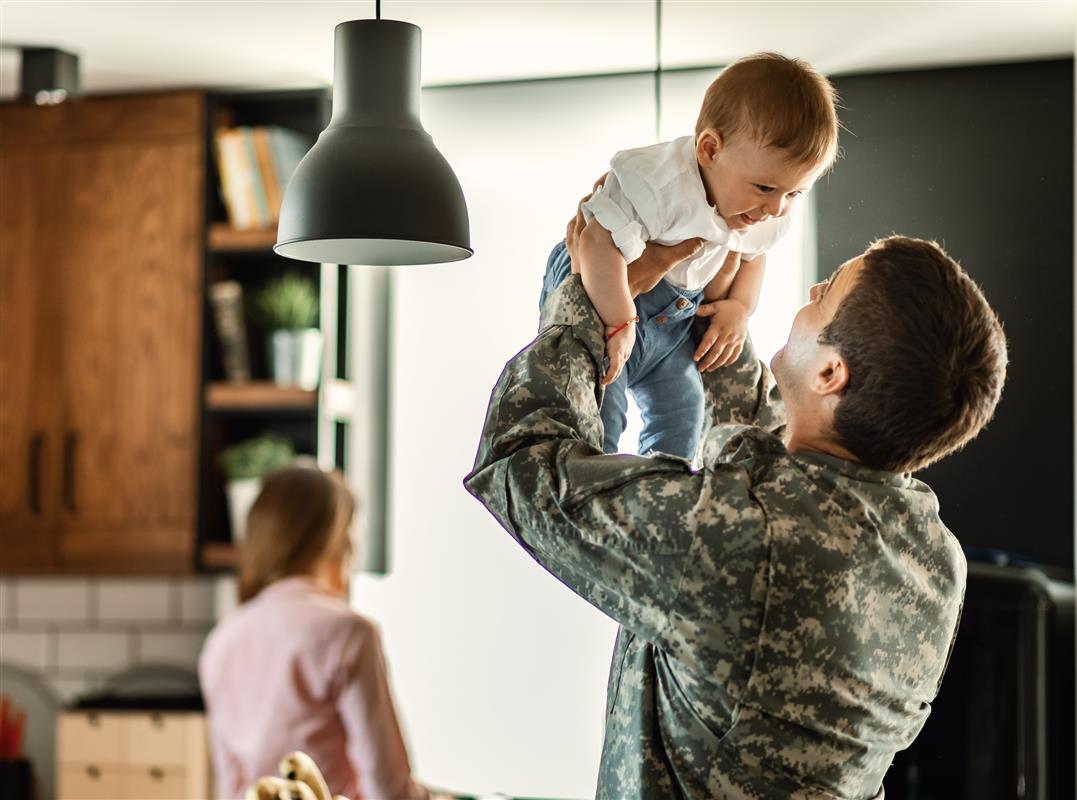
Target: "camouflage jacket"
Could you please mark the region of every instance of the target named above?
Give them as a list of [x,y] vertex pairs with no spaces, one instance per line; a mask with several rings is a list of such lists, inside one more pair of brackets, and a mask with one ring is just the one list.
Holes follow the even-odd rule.
[[465,479],[466,487],[545,569],[621,625],[608,683],[607,718],[597,794],[600,798],[854,799],[876,797],[894,752],[909,746],[927,718],[953,643],[964,591],[965,563],[960,548],[939,519],[936,497],[927,486],[907,475],[881,472],[826,455],[787,452],[777,435],[784,413],[770,374],[748,345],[738,364],[705,375],[710,429],[706,433],[703,468],[695,472],[679,457],[602,455],[597,376],[603,353],[600,323],[576,276],[570,276],[548,300],[540,336],[507,364],[492,394],[474,470]]

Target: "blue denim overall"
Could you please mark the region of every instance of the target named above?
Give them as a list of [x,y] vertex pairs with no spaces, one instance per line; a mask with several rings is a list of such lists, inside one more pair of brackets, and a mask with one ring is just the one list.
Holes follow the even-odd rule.
[[[640,318],[635,345],[627,363],[616,381],[606,387],[601,413],[604,429],[604,452],[617,452],[618,444],[627,423],[627,392],[631,392],[640,412],[643,423],[638,448],[638,453],[659,452],[678,455],[690,460],[694,459],[701,435],[704,406],[703,384],[693,357],[696,345],[692,332],[695,313],[703,294],[703,289],[692,292],[678,289],[663,279],[653,290],[636,298],[635,303]],[[563,240],[553,248],[548,260],[540,298],[540,311],[549,295],[571,272],[571,262]]]

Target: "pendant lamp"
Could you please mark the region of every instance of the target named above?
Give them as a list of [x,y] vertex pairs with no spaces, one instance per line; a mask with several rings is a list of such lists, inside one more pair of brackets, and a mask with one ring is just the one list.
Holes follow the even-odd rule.
[[420,122],[420,28],[409,23],[380,19],[380,1],[377,19],[347,21],[336,26],[332,114],[330,123],[297,167],[284,192],[274,251],[282,256],[317,263],[360,265],[416,265],[458,261],[472,256],[468,213],[461,187],[450,165],[437,149]]

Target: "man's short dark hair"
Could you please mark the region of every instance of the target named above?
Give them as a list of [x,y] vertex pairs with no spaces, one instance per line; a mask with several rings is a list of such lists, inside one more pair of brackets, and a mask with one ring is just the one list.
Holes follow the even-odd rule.
[[900,472],[918,470],[957,450],[973,439],[992,417],[1006,377],[1007,347],[1001,324],[976,284],[936,242],[894,236],[874,242],[863,257],[863,265],[853,286],[820,336],[820,342],[835,347],[848,365],[849,380],[834,414],[833,429],[841,445],[869,467]]

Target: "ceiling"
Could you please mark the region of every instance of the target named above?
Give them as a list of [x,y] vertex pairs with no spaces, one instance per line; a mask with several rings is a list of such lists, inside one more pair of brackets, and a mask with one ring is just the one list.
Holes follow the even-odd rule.
[[[375,16],[374,0],[289,2],[278,0],[103,1],[0,0],[0,79],[0,97],[14,97],[18,82],[18,46],[55,46],[79,54],[83,91],[90,93],[182,86],[275,87],[318,85],[332,82],[332,27],[343,20]],[[973,0],[969,1],[779,0],[662,0],[662,67],[716,66],[761,49],[803,57],[828,74],[1068,56],[1074,55],[1076,0]],[[382,17],[414,22],[423,29],[423,85],[437,85],[650,70],[655,66],[655,0],[501,0],[443,1],[383,0]]]

